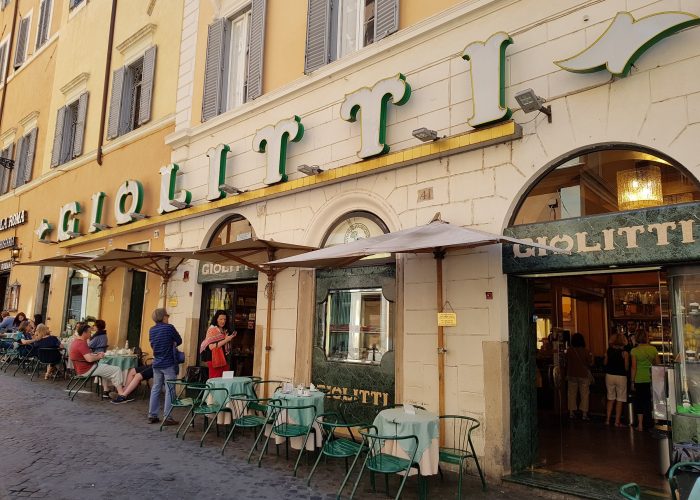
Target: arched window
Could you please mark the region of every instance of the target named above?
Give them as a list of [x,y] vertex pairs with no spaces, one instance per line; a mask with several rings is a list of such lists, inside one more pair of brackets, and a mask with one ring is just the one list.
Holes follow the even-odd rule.
[[670,159],[653,152],[631,147],[617,145],[594,150],[569,158],[555,166],[537,181],[522,200],[511,222],[512,225],[533,223],[682,203],[700,200],[700,189],[690,174]]
[[230,243],[255,237],[255,234],[249,221],[241,215],[234,215],[224,220],[217,228],[209,240],[208,248],[215,247]]
[[363,211],[354,211],[345,214],[335,221],[326,234],[322,242],[322,247],[327,247],[351,242],[360,239],[364,239],[384,234],[389,232],[388,227],[380,218],[369,212]]

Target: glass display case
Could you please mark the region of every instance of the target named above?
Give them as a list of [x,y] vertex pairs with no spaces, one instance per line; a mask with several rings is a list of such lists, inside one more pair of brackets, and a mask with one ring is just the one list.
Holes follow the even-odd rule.
[[673,339],[676,397],[676,409],[678,413],[691,415],[700,416],[700,357],[698,353],[700,346],[700,266],[688,266],[669,270],[668,277],[671,296],[671,323]]

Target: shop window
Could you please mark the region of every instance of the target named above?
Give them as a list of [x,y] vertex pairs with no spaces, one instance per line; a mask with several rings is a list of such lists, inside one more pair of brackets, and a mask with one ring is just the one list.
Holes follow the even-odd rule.
[[324,351],[328,360],[360,363],[379,364],[383,355],[393,349],[391,331],[392,305],[382,294],[382,288],[363,288],[365,289],[330,290],[325,305]]
[[15,71],[26,61],[27,54],[29,34],[31,23],[31,14],[23,18],[19,21],[14,64]]
[[78,99],[58,110],[51,160],[51,167],[60,165],[69,161],[81,155],[83,150],[83,144],[85,128],[88,99],[88,92],[84,92]]
[[594,151],[568,159],[553,168],[534,185],[521,203],[512,221],[513,225],[542,222],[689,202],[700,200],[700,190],[691,176],[668,160],[648,152],[632,149],[618,148]]
[[36,49],[38,49],[46,43],[49,37],[52,8],[52,0],[42,0],[40,8],[40,14],[37,31]]
[[31,181],[32,176],[38,130],[34,128],[18,140],[17,147],[17,156],[15,160],[15,175],[14,186],[17,188]]
[[100,281],[98,277],[92,274],[78,270],[74,270],[70,275],[68,286],[64,325],[67,330],[72,330],[78,321],[97,319],[99,312],[100,292],[99,294]]
[[114,71],[113,78],[107,138],[112,139],[127,133],[140,127],[151,119],[151,113],[156,57],[156,46],[151,46],[142,57],[131,63]]
[[249,7],[229,17],[223,17],[215,20],[208,28],[207,48],[202,106],[202,121],[206,121],[226,111],[237,107],[260,96],[262,91],[263,53],[266,0],[252,0]]
[[305,72],[308,73],[330,62],[353,53],[398,30],[398,0],[309,0],[307,23],[307,30]]
[[12,284],[8,285],[5,296],[4,309],[8,311],[13,312],[17,311],[19,306],[19,297],[20,293],[21,285],[16,279]]

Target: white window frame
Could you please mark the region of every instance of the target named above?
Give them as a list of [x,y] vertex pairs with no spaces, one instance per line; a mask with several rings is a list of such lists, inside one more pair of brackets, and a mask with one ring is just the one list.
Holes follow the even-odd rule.
[[[52,2],[52,3],[49,7],[47,14],[47,24],[46,39],[39,45],[40,30],[41,22],[41,14],[37,25],[37,31],[35,39],[35,49],[37,51],[47,43],[50,38],[51,33],[51,29],[52,17],[54,7],[52,0],[41,0],[39,8],[39,12],[41,13],[41,4],[48,2]],[[30,29],[31,32],[31,26]]]
[[[335,6],[337,11],[331,27],[331,36],[336,38],[331,40],[333,48],[332,60],[337,60],[354,53],[367,46],[364,44],[365,34],[365,6],[366,0],[336,0]],[[342,46],[341,27],[343,24],[342,14],[344,5],[349,2],[356,4],[355,33],[355,47],[351,50],[342,53]],[[375,14],[375,23],[376,21],[376,0],[374,4]]]
[[[20,64],[17,68],[18,69],[24,66],[28,59],[28,53],[30,45],[32,24],[33,12],[32,8],[25,16],[20,19],[22,20],[28,19],[28,26],[27,41],[24,48],[24,52],[22,60]],[[19,29],[16,34],[17,38],[15,42],[15,51],[17,48],[17,42],[19,39]],[[13,67],[14,65],[14,58],[13,60]]]
[[[225,110],[229,110],[234,109],[246,102],[247,56],[249,47],[251,16],[250,4],[248,6],[240,10],[235,14],[226,18],[229,31],[225,56],[226,77],[225,94],[226,101]],[[233,26],[239,22],[241,23],[245,38],[244,49],[241,55],[242,61],[238,61],[238,64],[234,64],[233,58],[237,51],[235,51],[235,45],[238,39],[233,36]]]

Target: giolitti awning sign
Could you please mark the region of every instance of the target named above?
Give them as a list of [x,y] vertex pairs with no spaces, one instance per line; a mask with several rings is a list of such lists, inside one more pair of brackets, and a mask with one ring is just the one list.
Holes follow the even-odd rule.
[[695,202],[647,209],[548,222],[513,226],[503,231],[506,235],[529,241],[540,243],[568,250],[571,254],[553,254],[542,249],[512,245],[503,245],[503,272],[508,273],[518,273],[647,265],[681,263],[700,261],[700,202]]
[[[637,58],[659,40],[685,28],[700,24],[700,17],[684,12],[664,12],[637,19],[627,12],[620,12],[612,21],[604,33],[582,52],[552,63],[569,72],[584,73],[604,70],[621,77],[626,76]],[[288,145],[307,140],[304,136],[304,116],[278,116],[277,121],[256,131],[249,149],[265,156],[265,167],[260,169],[259,181],[236,187],[226,183],[238,170],[229,144],[212,145],[208,152],[207,192],[203,203],[215,201],[263,185],[267,186],[287,181],[286,162]],[[462,63],[470,68],[461,83],[471,90],[471,115],[463,117],[471,127],[477,128],[508,120],[512,113],[507,104],[506,89],[507,48],[515,42],[507,32],[496,32],[483,41],[471,41],[461,52]],[[58,211],[58,221],[42,220],[35,231],[39,240],[47,241],[56,227],[58,242],[109,229],[111,224],[125,225],[151,216],[142,212],[145,195],[140,179],[127,179],[108,195],[101,191],[92,194],[88,212],[87,200],[66,202]],[[411,106],[411,86],[407,77],[400,72],[344,95],[339,110],[339,119],[352,123],[361,139],[357,157],[362,160],[389,153],[390,145],[387,140],[387,122],[390,106]],[[158,211],[161,215],[190,207],[193,199],[192,192],[178,180],[179,165],[173,164],[154,169],[153,175],[161,174]],[[111,208],[111,220],[105,220],[105,211]],[[569,236],[578,244],[580,237]],[[230,142],[238,141],[239,137],[230,137]],[[410,137],[396,137],[402,141]]]

